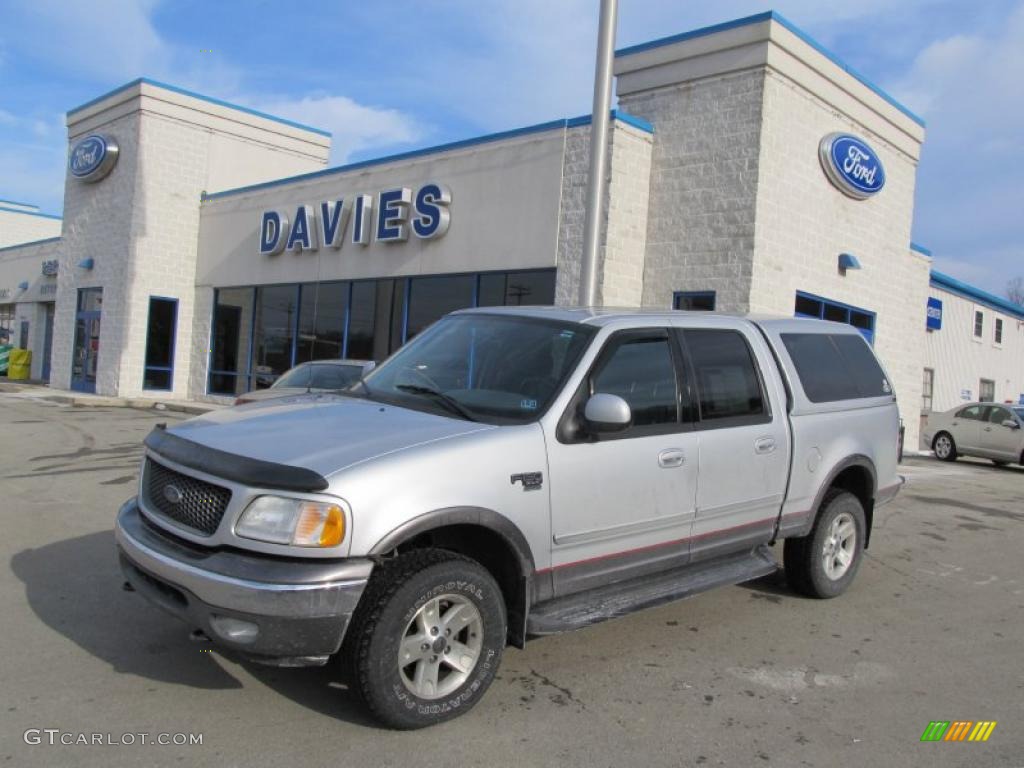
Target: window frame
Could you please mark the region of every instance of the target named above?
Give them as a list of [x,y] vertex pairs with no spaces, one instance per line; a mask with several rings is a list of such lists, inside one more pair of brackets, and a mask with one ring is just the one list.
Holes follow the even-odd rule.
[[[922,382],[922,413],[929,413],[933,411],[934,393],[935,368],[925,367]],[[928,385],[926,394],[925,382]]]
[[[717,306],[717,292],[714,290],[699,290],[695,291],[673,291],[672,309],[677,311],[714,312]],[[708,309],[684,308],[679,306],[680,300],[685,299],[704,299],[710,297],[711,303],[711,307]]]
[[[683,327],[674,327],[677,344],[680,349],[686,370],[686,378],[691,390],[691,413],[696,431],[703,431],[769,424],[774,421],[774,410],[760,362],[754,351],[749,339],[743,331],[737,328],[721,327]],[[744,343],[754,370],[764,409],[761,414],[705,420],[700,411],[700,384],[693,361],[693,357],[686,342],[685,335],[689,331],[694,332],[707,331],[719,333],[734,332]]]
[[[954,414],[954,418],[958,418],[969,421],[975,421],[982,422],[986,421],[988,408],[984,403],[977,403],[962,407]],[[963,415],[969,410],[973,408],[979,409],[980,416],[976,419],[974,417]]]
[[[868,341],[869,345],[873,348],[877,329],[877,313],[866,309],[806,292],[801,290],[796,290],[794,300],[794,316],[813,319],[825,320],[825,314],[829,308],[841,310],[845,315],[844,320],[833,320],[830,322],[841,322],[854,328]],[[797,311],[796,304],[801,299],[817,303],[820,311],[814,315]],[[870,319],[870,328],[866,329],[853,324],[852,320],[854,312]]]
[[[173,297],[150,295],[147,308],[146,343],[144,349],[142,391],[156,391],[169,392],[174,390],[174,370],[175,366],[177,325],[179,317],[179,300]],[[148,356],[151,327],[153,301],[160,301],[167,302],[173,305],[173,316],[171,325],[170,342],[170,366],[149,366],[145,360]],[[150,370],[168,374],[168,387],[163,387],[146,386],[147,374]]]
[[[692,382],[687,378],[681,349],[675,339],[674,328],[662,326],[652,326],[614,331],[603,342],[601,348],[588,368],[572,398],[561,415],[556,431],[556,439],[562,444],[584,444],[692,432],[695,427],[693,417],[695,413]],[[629,427],[617,432],[591,432],[586,428],[583,412],[586,402],[593,394],[593,379],[603,368],[614,353],[624,344],[646,338],[664,338],[672,360],[676,386],[676,418],[674,422]]]
[[1002,317],[995,317],[993,324],[993,345],[1002,348],[1004,332],[1004,323]]
[[[995,403],[995,380],[991,380],[980,377],[979,382],[978,401],[984,403]],[[986,400],[983,396],[983,392],[986,384],[992,385],[990,386],[991,393],[991,399]]]
[[984,336],[984,311],[975,306],[974,308],[973,319],[972,338],[979,342],[983,340]]

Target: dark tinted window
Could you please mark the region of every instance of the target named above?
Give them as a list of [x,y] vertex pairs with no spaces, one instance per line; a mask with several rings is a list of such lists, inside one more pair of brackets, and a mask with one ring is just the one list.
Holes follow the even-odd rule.
[[677,421],[677,391],[674,364],[667,336],[650,338],[634,338],[626,340],[615,347],[600,369],[592,378],[592,393],[607,393],[620,396],[629,404],[632,411],[634,426],[670,423]]
[[292,349],[295,330],[294,326],[298,309],[298,285],[283,286],[261,286],[257,288],[256,299],[253,356],[253,389],[268,388],[279,376],[292,367]]
[[831,338],[848,364],[851,377],[860,393],[860,397],[878,397],[890,394],[892,390],[885,375],[866,341],[861,336],[845,335],[835,335]]
[[346,311],[348,300],[349,282],[328,282],[320,284],[303,285],[301,291],[299,325],[295,356],[297,361],[303,361],[327,359],[337,359],[343,357],[343,341]]
[[755,363],[748,345],[740,333],[729,330],[686,330],[684,334],[686,348],[695,373],[701,420],[706,421],[734,418],[760,417],[767,421],[767,411]]
[[837,334],[794,333],[781,335],[783,342],[795,366],[805,393],[810,401],[815,403],[891,395],[891,387],[870,349],[860,336]]
[[144,380],[143,388],[168,390],[172,388],[174,347],[176,328],[177,301],[172,299],[151,298],[149,307]]
[[693,292],[678,292],[674,295],[674,299],[673,303],[674,309],[692,311],[714,311],[716,303],[716,293],[713,291],[695,291]]
[[450,312],[473,306],[475,275],[427,277],[411,279],[406,340],[411,339],[431,324]]

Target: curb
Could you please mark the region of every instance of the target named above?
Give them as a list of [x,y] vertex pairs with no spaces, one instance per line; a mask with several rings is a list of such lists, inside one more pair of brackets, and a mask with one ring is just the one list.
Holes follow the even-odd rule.
[[49,395],[38,398],[45,400],[78,407],[114,407],[131,408],[139,410],[152,410],[178,412],[193,415],[200,415],[224,407],[216,404],[201,404],[179,403],[145,400],[94,397],[84,398],[62,395]]

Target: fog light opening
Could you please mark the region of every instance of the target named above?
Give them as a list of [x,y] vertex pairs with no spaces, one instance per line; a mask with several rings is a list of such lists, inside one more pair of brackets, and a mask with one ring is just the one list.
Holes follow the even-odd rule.
[[259,634],[259,627],[255,623],[225,616],[211,615],[210,624],[215,633],[223,639],[242,644],[250,644],[256,641]]

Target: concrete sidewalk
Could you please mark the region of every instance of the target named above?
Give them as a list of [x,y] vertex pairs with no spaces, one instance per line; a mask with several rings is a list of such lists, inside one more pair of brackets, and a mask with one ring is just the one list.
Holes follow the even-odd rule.
[[5,378],[0,378],[0,394],[12,394],[26,399],[43,400],[81,407],[123,407],[147,410],[162,410],[193,414],[201,414],[227,407],[225,405],[167,398],[125,398],[104,396],[54,388],[40,382],[32,381],[9,381]]

